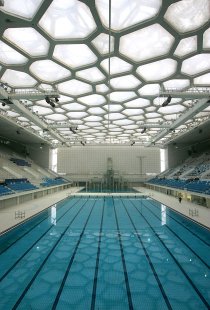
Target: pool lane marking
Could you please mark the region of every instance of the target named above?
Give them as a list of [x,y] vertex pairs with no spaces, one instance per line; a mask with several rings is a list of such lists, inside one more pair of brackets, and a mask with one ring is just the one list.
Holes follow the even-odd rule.
[[170,255],[172,258],[176,263],[179,268],[185,276],[190,283],[192,287],[193,287],[197,294],[205,305],[206,307],[207,305],[207,309],[210,309],[210,306],[208,302],[198,289],[191,279],[185,271],[184,269],[178,261],[174,256],[172,253],[159,236],[155,231],[153,228],[144,216],[138,209],[132,201],[130,201],[136,209],[138,212],[144,219],[155,235],[160,241],[164,247]]
[[113,197],[112,198],[114,209],[115,218],[117,227],[118,234],[118,238],[120,247],[121,257],[123,268],[125,281],[127,294],[128,302],[129,306],[129,310],[133,310],[134,309],[132,301],[131,293],[130,288],[128,277],[127,269],[126,266],[124,254],[122,243],[121,236],[120,232],[119,225],[116,212],[115,203]]
[[[210,268],[210,265],[207,264],[193,249],[183,240],[177,235],[175,231],[170,228],[166,223],[164,226],[167,227],[168,230],[172,232],[171,233],[175,235],[177,238],[178,239],[195,255],[207,268]],[[142,203],[148,211],[160,221],[161,219],[147,207],[147,205],[142,202]]]
[[93,204],[90,212],[85,223],[82,231],[76,245],[74,249],[74,251],[72,255],[68,265],[61,283],[60,287],[56,296],[53,304],[51,309],[53,310],[56,309],[58,303],[64,287],[65,285],[66,280],[68,276],[72,265],[77,251],[80,243],[85,231],[87,225],[90,217],[91,216],[92,212],[97,200],[95,200]]
[[[47,213],[46,217],[36,224],[22,235],[17,239],[1,252],[0,251],[0,255],[7,251],[8,249],[22,238],[24,237],[40,224],[48,218],[49,218],[49,216]],[[29,221],[37,216],[41,215],[42,211],[43,213],[45,212],[50,208],[53,206],[53,205],[49,207],[48,208],[43,210],[37,214],[36,214],[27,220]],[[21,224],[28,223],[26,221],[22,223],[21,223],[17,226],[14,227],[14,229],[18,227],[19,226],[21,226]],[[64,205],[62,206],[60,206],[60,208],[64,207]],[[49,226],[51,227],[54,225]],[[68,210],[67,211],[68,213]],[[10,231],[11,233],[11,230]]]
[[[28,254],[28,253],[42,238],[51,230],[54,225],[51,225],[35,242],[25,251],[11,267],[1,276],[0,281],[1,282],[12,270],[21,260],[24,256]],[[70,207],[71,208],[67,210],[57,221],[57,222],[61,220],[77,203],[79,203],[80,199],[79,201],[77,201]]]
[[[177,220],[173,217],[167,213],[167,216],[171,218],[175,221],[185,229],[189,231],[190,233],[196,237],[205,244],[209,247],[210,247],[210,244],[204,240],[195,233],[190,229],[184,225],[179,221]],[[206,228],[202,226],[201,225],[201,224],[193,222],[191,219],[186,216],[184,216],[188,221],[201,226],[204,230]],[[172,209],[166,206],[169,212],[170,211],[175,212],[175,213],[177,212]],[[159,209],[160,209],[159,207],[150,201],[149,201],[153,206]],[[177,214],[180,216],[182,216],[179,213]]]
[[30,281],[16,302],[12,309],[12,310],[17,309],[17,308],[26,294],[29,289],[38,275],[41,270],[52,253],[58,244],[64,236],[67,231],[75,219],[84,207],[87,202],[87,200],[86,200],[76,214],[72,219],[68,225],[65,229],[61,234],[60,236],[47,255],[44,260],[41,264],[38,269],[35,273]]
[[99,235],[98,244],[96,260],[95,270],[93,286],[91,302],[91,308],[89,309],[94,310],[95,308],[96,295],[97,285],[98,274],[99,266],[99,261],[101,246],[102,229],[103,225],[104,211],[105,203],[105,199],[103,199],[103,204],[102,215],[101,219]]
[[173,309],[171,305],[163,287],[160,280],[158,275],[153,264],[147,251],[142,240],[142,239],[138,233],[138,231],[124,203],[122,199],[121,201],[123,206],[124,207],[127,214],[135,230],[137,238],[138,238],[143,250],[145,255],[147,259],[151,269],[156,280],[159,288],[161,292],[165,302],[168,308],[168,309],[172,310]]

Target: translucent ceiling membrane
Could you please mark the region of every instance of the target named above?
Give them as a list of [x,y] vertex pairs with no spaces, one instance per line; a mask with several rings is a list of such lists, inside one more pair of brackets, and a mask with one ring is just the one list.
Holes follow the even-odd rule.
[[181,33],[183,33],[191,31],[197,29],[209,21],[210,17],[210,1],[208,0],[183,0],[176,3],[171,4],[166,13],[165,16],[164,16],[168,23],[170,23],[175,29]]
[[50,108],[48,108],[42,107],[38,105],[34,105],[32,108],[33,112],[34,112],[39,115],[45,115],[50,114],[52,113],[52,109]]
[[113,88],[120,89],[130,89],[138,87],[141,83],[141,81],[134,76],[132,75],[124,75],[126,76],[117,77],[110,80],[111,85]]
[[208,74],[205,74],[195,78],[194,79],[193,81],[195,85],[208,86],[210,86],[210,73],[206,73]]
[[85,104],[89,106],[95,106],[104,104],[106,102],[105,98],[101,95],[93,94],[94,95],[85,96],[78,99],[80,102]]
[[59,44],[61,45],[56,45],[54,50],[53,57],[57,60],[66,65],[72,68],[76,68],[95,63],[97,61],[97,57],[95,55],[89,48],[89,47],[84,44]]
[[[162,0],[134,0],[130,1],[124,0],[118,0],[116,1],[111,1],[111,9],[112,15],[111,24],[111,28],[116,31],[124,29],[143,21],[151,18],[157,14],[161,6]],[[108,29],[109,25],[109,1],[105,0],[96,0],[96,7],[99,13],[102,22]]]
[[67,117],[64,115],[58,114],[55,114],[51,115],[45,116],[46,119],[48,119],[56,121],[62,121],[67,120]]
[[74,102],[72,103],[70,103],[62,105],[62,109],[63,108],[68,111],[81,111],[86,109],[86,107],[78,103]]
[[68,81],[58,84],[58,90],[66,94],[68,94],[74,96],[75,96],[87,93],[92,91],[92,86],[86,83],[79,81],[75,79]]
[[96,85],[96,91],[100,93],[105,93],[110,89],[104,84],[98,84],[100,85]]
[[193,36],[181,40],[176,49],[174,53],[175,56],[182,57],[196,51],[197,49],[197,36]]
[[204,32],[203,39],[203,48],[206,49],[210,49],[210,28],[208,29]]
[[178,113],[182,112],[186,109],[181,105],[169,105],[171,106],[161,107],[159,108],[158,111],[159,112],[163,114],[167,114]]
[[190,86],[190,81],[186,79],[172,79],[174,80],[170,80],[163,83],[164,87],[167,88],[174,88],[181,89],[186,88]]
[[153,58],[159,56],[167,54],[170,50],[174,41],[174,37],[168,32],[159,24],[155,24],[128,34],[121,37],[120,42],[119,52],[125,56],[137,62]]
[[100,54],[104,55],[109,53],[109,42],[110,44],[110,52],[112,53],[114,50],[114,38],[112,35],[110,38],[110,43],[109,40],[109,35],[104,33],[102,33],[99,35],[91,42],[94,46],[99,52]]
[[57,39],[85,38],[92,32],[96,29],[96,25],[91,13],[87,5],[79,1],[73,0],[54,0],[40,20],[39,24],[52,38]]
[[105,115],[105,119],[114,120],[124,119],[125,117],[126,116],[120,113],[110,113]]
[[10,41],[12,43],[23,51],[29,55],[34,57],[37,56],[42,56],[47,55],[49,47],[49,42],[38,32],[33,28],[30,27],[26,28],[10,28],[4,31],[3,37]]
[[141,109],[126,109],[122,112],[126,115],[129,116],[138,115],[143,113],[145,112]]
[[3,11],[9,14],[15,15],[16,16],[21,17],[25,19],[32,19],[41,4],[43,0],[7,0],[5,1],[4,2],[4,6],[0,9]]
[[193,75],[198,74],[210,69],[210,54],[200,54],[196,55],[183,61],[182,65],[181,72],[189,75]]
[[12,48],[8,45],[1,41],[0,42],[0,62],[7,65],[17,65],[26,63],[29,60],[21,54],[16,51],[16,50]]
[[[132,67],[132,65],[121,59],[117,57],[111,57],[110,60],[110,73],[111,75],[131,71]],[[109,59],[107,58],[101,62],[101,65],[106,72],[108,73],[109,71]]]
[[43,81],[50,82],[54,82],[65,78],[70,76],[71,75],[70,71],[61,66],[54,62],[50,60],[40,60],[42,61],[37,61],[33,63],[30,67],[30,71],[37,77],[41,80]]
[[170,76],[175,73],[177,65],[177,63],[175,60],[171,59],[165,59],[159,61],[153,62],[149,64],[143,65],[137,68],[137,72],[143,79],[147,81],[151,81],[162,80],[169,77]]
[[102,74],[102,73],[97,67],[93,67],[88,69],[87,69],[79,71],[78,71],[76,75],[79,77],[91,82],[100,82],[106,78],[104,74]]
[[110,95],[110,100],[124,102],[122,101],[126,101],[126,100],[134,98],[137,95],[133,92],[122,92],[118,91],[120,92],[112,92]]
[[88,112],[94,115],[101,115],[106,113],[102,108],[98,107],[93,107],[95,108],[90,108],[89,107]]
[[141,108],[146,107],[150,105],[150,101],[146,99],[140,98],[136,99],[131,101],[129,101],[125,103],[124,102],[124,106],[128,108]]
[[123,110],[123,106],[122,106],[118,104],[108,104],[110,105],[106,105],[102,108],[104,108],[108,111],[111,112],[115,112],[122,111]]
[[74,118],[79,119],[84,117],[88,114],[85,112],[71,112],[67,113],[67,117],[68,115],[70,118]]
[[160,91],[160,87],[159,84],[149,84],[147,85],[146,85],[139,89],[139,91],[138,91],[140,95],[145,96],[143,95],[155,96],[159,95]]
[[37,81],[29,75],[26,73],[18,71],[7,69],[3,75],[1,79],[2,79],[2,81],[7,83],[13,87],[34,87],[37,83]]

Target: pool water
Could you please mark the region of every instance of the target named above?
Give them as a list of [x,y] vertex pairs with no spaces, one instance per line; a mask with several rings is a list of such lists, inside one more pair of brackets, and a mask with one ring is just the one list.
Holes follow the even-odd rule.
[[1,236],[0,241],[0,309],[27,309],[113,310],[133,309],[137,310],[192,309],[210,309],[210,275],[209,271],[210,255],[210,232],[206,229],[183,217],[179,214],[151,199],[134,197],[83,197],[72,197],[55,205],[26,222]]

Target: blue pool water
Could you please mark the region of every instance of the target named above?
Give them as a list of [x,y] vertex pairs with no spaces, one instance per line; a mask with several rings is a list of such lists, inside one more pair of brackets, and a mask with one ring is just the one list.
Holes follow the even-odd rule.
[[199,226],[155,201],[145,198],[129,197],[131,198],[111,197],[75,197],[61,202],[0,237],[0,310],[17,309],[27,310],[31,309],[110,310],[156,310],[173,309],[177,310],[202,309],[210,309],[210,275],[209,271],[210,255],[210,232],[203,227]]

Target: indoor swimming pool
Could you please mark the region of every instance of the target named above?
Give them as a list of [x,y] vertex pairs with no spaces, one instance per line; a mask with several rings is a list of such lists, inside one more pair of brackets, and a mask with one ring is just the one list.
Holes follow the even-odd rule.
[[185,310],[193,309],[197,310],[210,309],[210,275],[209,271],[210,255],[210,231],[187,219],[158,202],[146,197],[124,197],[111,195],[98,197],[94,196],[76,196],[62,201],[35,216],[31,219],[4,234],[0,238],[0,309],[45,310],[57,309],[68,310],[155,310],[174,309]]

